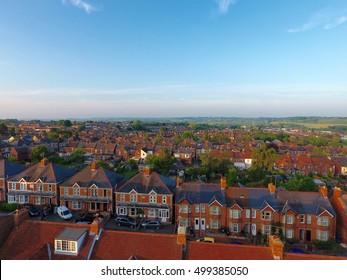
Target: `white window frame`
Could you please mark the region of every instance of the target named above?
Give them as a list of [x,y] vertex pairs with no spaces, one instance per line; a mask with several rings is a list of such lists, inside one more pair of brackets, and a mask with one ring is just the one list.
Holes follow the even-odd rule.
[[205,205],[203,204],[201,204],[201,213],[205,213]]
[[137,194],[130,194],[130,202],[137,202]]
[[188,205],[181,205],[180,208],[180,212],[185,214],[188,213],[189,209]]
[[238,210],[230,210],[230,218],[235,219],[239,219],[240,217],[240,211]]
[[24,195],[20,195],[18,196],[19,202],[17,203],[21,204],[25,204],[29,202],[29,196]]
[[92,188],[91,191],[91,196],[94,197],[98,197],[98,189],[96,188]]
[[27,189],[27,184],[25,182],[21,182],[20,185],[20,190],[22,191],[26,191]]
[[117,207],[117,214],[120,215],[127,215],[127,208],[125,207]]
[[252,219],[255,219],[256,217],[257,212],[256,211],[255,209],[252,209]]
[[124,202],[125,200],[125,194],[120,194],[120,202]]
[[329,226],[329,218],[327,217],[321,217],[321,226],[327,226],[325,227]]
[[52,184],[48,184],[48,192],[52,192]]
[[157,216],[156,213],[156,209],[150,208],[148,212],[149,217],[151,218],[155,218]]
[[167,204],[167,196],[162,196],[162,204]]
[[292,215],[286,215],[286,224],[293,224],[294,222],[294,216]]
[[300,215],[300,223],[303,224],[305,223],[305,215]]
[[286,229],[286,238],[290,238],[289,239],[293,238],[293,230],[291,229]]
[[66,187],[64,189],[64,195],[67,196],[69,195],[69,189],[70,188]]
[[307,223],[307,224],[311,224],[312,219],[311,216],[312,215],[307,215],[307,221],[306,219]]
[[220,227],[220,221],[217,219],[211,219],[210,222],[210,227],[213,229],[219,229]]
[[80,209],[82,208],[82,202],[80,201],[73,201],[72,205],[72,209],[77,209],[75,210]]
[[195,213],[199,213],[200,211],[200,206],[201,205],[197,204],[195,206]]
[[8,195],[8,202],[9,204],[16,203],[17,203],[17,196],[15,195]]
[[150,203],[153,204],[157,203],[157,196],[155,195],[150,195],[149,200]]
[[55,251],[60,252],[66,253],[70,253],[77,254],[77,243],[76,241],[60,240],[55,240]]
[[250,217],[250,209],[246,209],[246,219],[249,219]]
[[262,220],[270,221],[272,218],[272,213],[269,211],[262,211]]
[[80,187],[73,187],[73,196],[80,196]]
[[35,205],[38,205],[45,204],[45,198],[42,198],[41,196],[41,203],[40,200],[40,196],[35,196]]
[[321,231],[321,240],[323,241],[327,241],[328,239],[328,231]]
[[210,214],[213,215],[220,215],[220,207],[218,206],[212,206],[210,209]]

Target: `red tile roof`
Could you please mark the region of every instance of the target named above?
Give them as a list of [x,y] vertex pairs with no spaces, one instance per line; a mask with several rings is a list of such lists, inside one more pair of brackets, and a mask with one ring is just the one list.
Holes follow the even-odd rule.
[[128,232],[104,230],[99,240],[94,248],[91,259],[102,260],[127,260],[135,255],[137,259],[152,260],[178,260],[182,259],[182,246],[177,244],[177,236],[175,235],[154,234],[135,232]]

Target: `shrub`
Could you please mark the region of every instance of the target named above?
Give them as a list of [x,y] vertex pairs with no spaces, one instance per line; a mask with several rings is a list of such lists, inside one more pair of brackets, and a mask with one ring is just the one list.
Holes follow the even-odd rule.
[[338,251],[342,251],[343,249],[335,240],[331,239],[327,241],[315,240],[313,242],[317,249],[320,250]]
[[21,209],[23,206],[19,204],[13,204],[3,203],[1,204],[0,205],[0,210],[6,212],[12,212],[16,210],[17,209]]

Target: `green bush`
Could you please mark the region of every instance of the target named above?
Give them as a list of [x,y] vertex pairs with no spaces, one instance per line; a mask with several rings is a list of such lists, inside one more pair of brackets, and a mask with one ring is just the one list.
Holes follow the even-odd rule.
[[314,244],[318,250],[323,250],[336,251],[342,251],[343,249],[335,240],[331,239],[327,241],[315,240],[313,242]]
[[22,205],[18,204],[19,205],[15,204],[2,203],[1,205],[0,203],[0,210],[6,212],[12,212],[16,210],[17,209],[21,209],[22,207]]

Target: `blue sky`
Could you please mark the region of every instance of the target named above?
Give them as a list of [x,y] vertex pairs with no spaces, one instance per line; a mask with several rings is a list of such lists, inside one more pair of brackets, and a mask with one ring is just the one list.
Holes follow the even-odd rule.
[[346,116],[347,94],[347,0],[128,0],[0,0],[0,118],[37,119],[108,117],[162,117],[203,116],[274,117],[304,115]]

